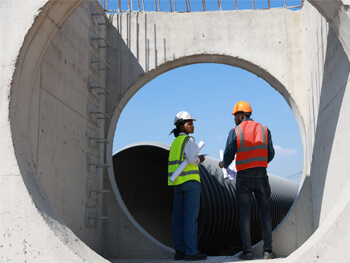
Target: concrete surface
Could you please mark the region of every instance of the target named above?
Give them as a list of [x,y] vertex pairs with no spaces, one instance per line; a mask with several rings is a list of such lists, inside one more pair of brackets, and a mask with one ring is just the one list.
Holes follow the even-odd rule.
[[[196,261],[194,262],[204,263],[221,263],[226,262],[224,263],[239,262],[252,262],[261,261],[264,259],[261,257],[256,257],[255,256],[253,260],[243,260],[239,259],[238,255],[233,255],[235,256],[226,256],[212,257],[208,257],[207,260],[200,261]],[[155,263],[169,263],[188,262],[192,262],[194,261],[181,261],[173,260],[172,258],[162,259],[155,259],[139,258],[135,258],[133,259],[121,259],[113,260],[112,263],[146,263],[150,262]],[[285,259],[281,258],[276,258],[268,261],[270,262],[277,263],[277,262],[281,262]]]
[[[112,24],[108,31],[108,38],[113,45],[108,50],[108,63],[112,66],[107,75],[107,85],[111,91],[107,99],[107,113],[113,116],[109,127],[108,140],[112,140],[117,122],[121,111],[129,100],[144,84],[161,74],[174,68],[194,63],[222,63],[243,68],[250,71],[263,78],[283,95],[295,114],[299,125],[303,130],[302,115],[306,114],[306,98],[303,94],[304,90],[296,88],[304,86],[303,69],[303,61],[300,12],[296,13],[286,9],[267,10],[248,10],[237,12],[177,13],[136,13],[115,15],[111,18]],[[142,229],[129,213],[123,203],[114,180],[114,173],[110,167],[109,172],[111,185],[115,193],[123,211],[138,228]],[[112,163],[112,155],[107,155],[108,163]],[[118,256],[127,257],[124,249]],[[180,36],[187,40],[182,42],[176,41]],[[106,221],[107,227],[116,220]],[[283,22],[275,23],[276,16]],[[114,224],[109,229],[117,228],[119,225]],[[114,240],[113,236],[107,236],[107,240]],[[121,246],[112,242],[108,242],[117,247]],[[112,148],[107,148],[107,152],[112,152]],[[305,221],[308,218],[304,216],[301,220]],[[107,233],[116,233],[116,229]],[[269,38],[263,38],[267,33]],[[116,249],[110,248],[111,253]],[[308,209],[310,219],[312,215]],[[188,24],[192,25],[189,31]],[[294,251],[294,247],[288,251]],[[248,21],[247,17],[253,18]]]
[[[0,36],[1,57],[0,146],[0,262],[126,262],[164,260],[171,261],[172,249],[161,244],[140,227],[127,210],[119,194],[112,168],[105,169],[97,166],[112,163],[112,144],[98,143],[93,138],[107,138],[111,143],[120,114],[127,102],[143,85],[164,72],[185,65],[204,62],[222,63],[243,68],[264,79],[283,96],[292,109],[300,129],[304,152],[304,182],[292,210],[273,235],[274,251],[280,258],[273,261],[296,262],[311,262],[348,261],[350,196],[349,189],[349,118],[350,96],[348,91],[350,66],[350,22],[349,1],[331,1],[312,0],[298,12],[282,9],[192,13],[124,13],[110,17],[110,25],[104,25],[106,20],[98,3],[94,1],[20,0],[0,2],[1,31]],[[205,262],[235,262],[235,257],[215,257]],[[102,86],[111,91],[108,96],[99,94],[89,86]],[[106,39],[112,46],[107,49],[98,47],[104,40],[91,40],[98,37]],[[96,190],[111,190],[112,194],[97,194]],[[256,254],[261,253],[261,244],[255,247]],[[106,64],[97,61],[106,61],[111,68],[105,71]],[[112,118],[105,120],[104,112]]]

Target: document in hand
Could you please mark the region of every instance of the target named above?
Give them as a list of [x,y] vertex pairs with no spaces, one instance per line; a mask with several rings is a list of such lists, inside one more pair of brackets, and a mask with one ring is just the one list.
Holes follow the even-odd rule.
[[[230,180],[235,179],[236,179],[237,175],[237,172],[235,170],[235,161],[233,161],[229,166],[228,168],[222,168],[222,170],[224,175],[224,179]],[[220,150],[220,160],[223,161],[223,152],[224,151]]]
[[[182,172],[186,167],[188,164],[187,160],[185,159],[180,165],[177,169],[172,175],[169,180],[172,182],[174,182],[174,181]],[[204,146],[206,144],[202,141],[201,140],[197,146],[196,151],[197,149],[197,155]]]

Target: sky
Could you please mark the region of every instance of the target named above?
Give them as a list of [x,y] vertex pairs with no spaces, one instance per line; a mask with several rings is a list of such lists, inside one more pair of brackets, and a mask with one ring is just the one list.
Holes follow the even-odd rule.
[[268,174],[284,177],[299,184],[303,165],[303,155],[301,139],[299,129],[293,113],[281,94],[262,79],[247,71],[231,66],[220,64],[194,64],[169,71],[152,80],[138,91],[131,99],[123,110],[117,125],[113,147],[113,153],[131,144],[146,141],[161,142],[170,145],[174,139],[174,135],[168,135],[174,127],[173,122],[176,114],[180,111],[186,110],[198,121],[194,121],[194,137],[197,143],[202,140],[206,144],[201,153],[210,154],[211,157],[219,159],[219,151],[225,148],[228,132],[235,127],[234,117],[231,113],[236,102],[243,100],[251,104],[253,112],[252,118],[256,121],[262,123],[270,129],[276,154],[274,160],[269,163]]
[[[268,8],[268,2],[270,2],[270,8],[278,7],[282,7],[286,4],[287,7],[293,7],[300,6],[303,0],[254,0],[254,5],[256,9],[264,9]],[[159,3],[161,12],[170,12],[170,7],[169,0],[139,0],[140,8],[141,12],[143,9],[143,2],[144,4],[144,11],[155,11],[155,1],[157,4],[157,11],[159,11]],[[236,10],[236,1],[237,1],[238,10],[253,9],[253,0],[224,0],[220,0],[222,10]],[[138,10],[138,0],[121,0],[121,10],[129,10],[129,1],[130,3],[130,10]],[[181,12],[187,11],[186,0],[175,0],[170,0],[172,7],[172,11],[174,11],[174,1],[175,1],[176,5],[176,11]],[[217,0],[205,0],[206,11],[215,11],[219,10],[218,3],[220,2]],[[192,12],[203,11],[202,0],[189,0],[191,9]],[[118,0],[99,0],[102,4],[108,1],[108,10],[118,10]],[[300,9],[298,8],[293,10]]]

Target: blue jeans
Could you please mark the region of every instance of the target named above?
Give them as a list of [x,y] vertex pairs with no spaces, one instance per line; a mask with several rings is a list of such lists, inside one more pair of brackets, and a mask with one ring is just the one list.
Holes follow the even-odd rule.
[[188,255],[192,255],[198,253],[197,246],[197,234],[198,216],[200,204],[200,197],[201,185],[198,181],[192,180],[179,185],[174,186],[174,207],[172,219],[172,234],[174,245],[175,250],[179,250],[183,252]]
[[238,171],[237,175],[236,184],[237,196],[239,208],[239,219],[241,234],[243,251],[252,251],[250,229],[252,193],[254,193],[259,213],[261,218],[262,230],[262,236],[264,243],[263,250],[272,250],[272,224],[270,212],[270,206],[269,199],[271,191],[267,174],[266,168],[260,167]]

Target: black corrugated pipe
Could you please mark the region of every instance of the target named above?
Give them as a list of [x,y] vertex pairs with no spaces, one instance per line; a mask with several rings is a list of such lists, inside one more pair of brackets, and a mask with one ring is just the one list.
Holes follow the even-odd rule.
[[[170,146],[161,143],[145,142],[126,147],[113,155],[113,161],[115,177],[120,194],[126,206],[130,213],[143,229],[160,242],[172,248],[171,222],[173,206],[173,188],[167,186],[167,165]],[[213,256],[236,252],[240,247],[241,243],[235,185],[235,180],[224,180],[222,171],[218,166],[218,160],[207,156],[205,161],[199,165],[201,180],[201,203],[198,227],[198,250]],[[279,224],[288,212],[297,194],[298,185],[291,181],[280,177],[269,175],[271,190],[271,212],[273,229]],[[255,199],[253,197],[251,228],[252,244],[255,244],[261,240],[261,225]]]

